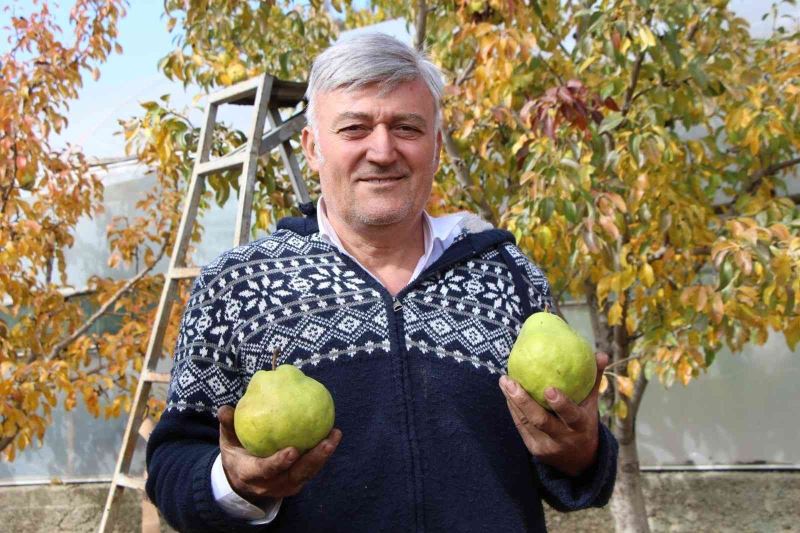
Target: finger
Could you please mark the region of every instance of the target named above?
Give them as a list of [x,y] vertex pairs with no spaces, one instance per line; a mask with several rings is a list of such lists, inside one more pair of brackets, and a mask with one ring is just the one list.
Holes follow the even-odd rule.
[[522,412],[514,404],[507,400],[508,407],[515,425],[527,444],[534,444],[543,443],[551,438],[547,434],[532,425]]
[[229,405],[223,405],[217,409],[217,416],[220,426],[220,433],[222,441],[225,444],[238,447],[242,447],[241,443],[236,435],[234,425],[234,415],[235,409]]
[[544,408],[535,401],[518,383],[508,376],[503,376],[500,381],[503,392],[506,397],[514,406],[518,408],[523,420],[525,427],[532,427],[544,432],[550,434],[557,430],[556,419]]
[[553,387],[549,387],[545,392],[545,398],[555,414],[569,428],[575,430],[580,430],[585,423],[586,414],[574,402],[561,391]]
[[338,429],[333,429],[326,439],[317,444],[314,448],[305,453],[289,470],[288,475],[290,482],[301,485],[304,484],[318,473],[336,449],[342,438],[342,432]]
[[269,457],[259,459],[258,463],[258,467],[260,471],[260,475],[265,481],[273,482],[278,478],[282,476],[287,476],[289,469],[299,460],[300,455],[296,448],[291,447],[280,450]]

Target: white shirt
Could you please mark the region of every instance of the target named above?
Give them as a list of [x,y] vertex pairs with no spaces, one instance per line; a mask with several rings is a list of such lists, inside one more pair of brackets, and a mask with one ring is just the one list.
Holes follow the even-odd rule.
[[[211,474],[212,491],[216,502],[230,515],[238,518],[250,520],[253,525],[266,524],[275,519],[283,499],[277,499],[261,508],[249,502],[235,493],[228,482],[221,461],[221,455],[218,455],[212,467]],[[468,214],[459,213],[438,217],[431,217],[427,212],[423,212],[424,251],[417,264],[407,284],[412,283],[425,269],[441,257],[460,233],[460,223]],[[321,196],[317,205],[317,221],[321,239],[332,245],[341,253],[349,257],[380,283],[378,278],[346,251],[334,229],[328,219],[324,201]]]

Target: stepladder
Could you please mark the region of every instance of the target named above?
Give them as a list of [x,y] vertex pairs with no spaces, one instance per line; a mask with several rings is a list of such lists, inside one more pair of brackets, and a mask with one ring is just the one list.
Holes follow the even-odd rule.
[[[310,205],[310,198],[290,142],[306,124],[304,112],[300,111],[283,120],[280,109],[296,108],[305,95],[306,83],[282,81],[266,73],[231,86],[208,96],[193,168],[176,237],[155,316],[112,479],[99,527],[100,533],[113,530],[121,498],[126,488],[141,492],[142,532],[161,531],[161,522],[157,510],[145,494],[146,472],[142,475],[132,475],[134,452],[139,439],[147,440],[156,423],[148,411],[148,403],[157,384],[168,384],[169,372],[157,371],[164,352],[164,340],[173,307],[178,298],[180,284],[194,279],[200,272],[200,267],[187,264],[190,243],[207,177],[217,173],[229,171],[240,172],[233,247],[249,242],[258,160],[263,155],[278,150],[292,186],[295,197],[302,211]],[[211,159],[211,147],[219,108],[224,105],[252,106],[252,112],[246,142],[224,156]]]

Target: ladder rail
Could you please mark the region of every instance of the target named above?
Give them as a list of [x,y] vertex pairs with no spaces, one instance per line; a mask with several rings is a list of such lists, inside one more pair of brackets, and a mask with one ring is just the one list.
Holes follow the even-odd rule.
[[[180,281],[197,277],[201,271],[198,267],[186,265],[186,259],[207,175],[224,170],[241,168],[241,172],[234,241],[234,246],[246,243],[249,237],[256,174],[260,155],[280,147],[283,162],[289,175],[298,204],[309,203],[309,196],[289,140],[305,127],[306,121],[303,110],[283,122],[277,108],[297,104],[304,95],[306,83],[280,81],[265,73],[209,95],[195,157],[195,162],[174,245],[139,378],[99,528],[100,533],[110,530],[122,491],[127,487],[144,492],[146,477],[134,477],[130,475],[130,468],[138,438],[148,439],[155,425],[147,416],[147,403],[154,383],[169,383],[169,374],[156,371],[160,357],[172,307],[177,298]],[[222,104],[254,105],[254,113],[247,142],[224,156],[211,160],[210,155],[218,107]],[[142,532],[158,531],[160,521],[157,510],[143,493],[142,510]],[[269,132],[263,132],[268,119],[271,128]]]
[[264,126],[267,114],[267,106],[272,85],[273,77],[265,73],[260,79],[256,92],[254,105],[255,111],[247,142],[247,157],[240,176],[239,197],[234,238],[234,246],[239,246],[248,242],[250,232],[255,179],[260,151],[260,139]]
[[[283,163],[289,172],[290,180],[296,197],[299,203],[304,204],[310,202],[308,190],[301,176],[299,165],[293,151],[290,140],[288,138],[280,143],[279,149]],[[282,119],[279,109],[270,107],[268,115],[269,122],[273,130],[277,130],[285,124]],[[303,115],[303,122],[305,122],[305,116]]]

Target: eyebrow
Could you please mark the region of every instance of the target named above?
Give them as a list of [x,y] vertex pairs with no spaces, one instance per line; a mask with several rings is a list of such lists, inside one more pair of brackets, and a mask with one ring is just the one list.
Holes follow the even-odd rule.
[[[367,122],[371,122],[373,117],[368,113],[347,111],[338,114],[333,123],[333,128],[348,120],[359,120]],[[392,122],[409,122],[418,126],[423,127],[427,126],[426,120],[420,115],[416,113],[400,113],[392,117]]]

